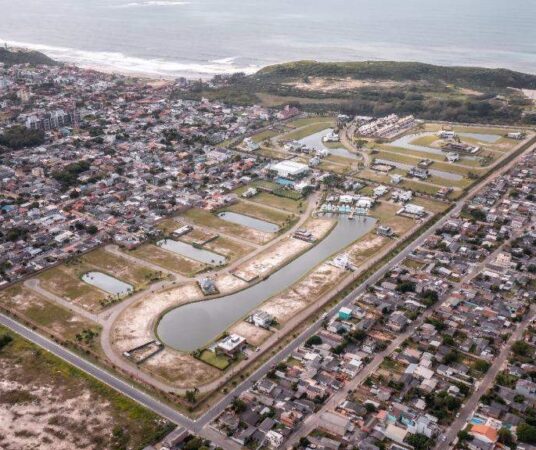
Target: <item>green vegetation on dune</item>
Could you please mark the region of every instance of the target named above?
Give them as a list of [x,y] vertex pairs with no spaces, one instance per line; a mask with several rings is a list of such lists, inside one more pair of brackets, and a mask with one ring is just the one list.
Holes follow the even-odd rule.
[[51,66],[56,65],[60,64],[44,54],[40,52],[35,51],[17,50],[10,50],[6,48],[0,48],[0,62],[1,62],[8,66],[18,64],[43,65],[47,65]]
[[462,87],[480,88],[484,87],[495,88],[519,88],[536,89],[536,76],[504,69],[493,69],[473,67],[439,66],[428,64],[412,62],[377,61],[324,63],[312,61],[298,61],[265,67],[256,74],[256,78],[300,78],[308,76],[350,77],[356,79],[364,79],[406,81],[422,81],[439,80]]
[[337,111],[342,113],[380,116],[392,113],[413,114],[423,119],[476,123],[480,122],[508,124],[517,123],[531,124],[536,122],[536,114],[522,114],[532,108],[532,102],[515,89],[536,89],[536,76],[503,69],[493,69],[470,67],[446,67],[410,62],[384,62],[380,61],[328,63],[309,61],[300,61],[267,67],[252,75],[236,74],[219,84],[216,77],[216,88],[201,81],[187,92],[177,91],[176,96],[198,99],[205,97],[233,104],[243,104],[262,103],[269,106],[288,104],[298,104],[303,110],[320,113]]

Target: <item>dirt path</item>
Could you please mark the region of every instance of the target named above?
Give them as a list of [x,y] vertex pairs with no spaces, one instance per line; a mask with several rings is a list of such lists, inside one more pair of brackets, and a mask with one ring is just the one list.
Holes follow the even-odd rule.
[[191,280],[183,275],[160,266],[151,262],[136,257],[121,251],[117,245],[107,245],[104,250],[114,255],[118,256],[131,262],[138,265],[144,266],[158,272],[162,272],[172,276],[178,281],[186,281]]
[[46,290],[40,286],[40,280],[34,278],[24,281],[23,285],[50,301],[62,307],[91,321],[98,323],[102,325],[104,321],[102,313],[96,314],[89,312],[85,309],[65,299]]

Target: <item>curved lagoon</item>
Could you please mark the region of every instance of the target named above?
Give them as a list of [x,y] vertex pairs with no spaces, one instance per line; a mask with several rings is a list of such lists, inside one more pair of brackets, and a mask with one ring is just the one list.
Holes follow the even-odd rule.
[[280,229],[278,225],[259,219],[251,217],[246,215],[228,211],[217,214],[221,219],[237,224],[255,229],[259,231],[270,233],[277,233]]
[[182,256],[193,259],[199,262],[211,265],[222,265],[226,263],[226,258],[223,256],[218,254],[201,248],[197,248],[190,244],[185,243],[181,241],[177,241],[170,239],[164,239],[157,242],[157,245],[166,250],[171,251]]
[[360,159],[357,154],[351,152],[340,143],[340,147],[331,148],[325,145],[322,139],[323,137],[334,130],[333,128],[326,128],[326,129],[308,136],[299,140],[299,142],[306,145],[310,148],[318,150],[319,149],[324,149],[328,151],[333,155],[355,160]]
[[102,290],[110,294],[115,295],[123,296],[128,294],[132,292],[133,286],[118,279],[101,272],[95,272],[89,272],[83,275],[82,275],[81,279],[85,282]]
[[181,351],[190,352],[201,348],[214,340],[234,323],[259,306],[266,300],[294,284],[316,266],[330,256],[341,251],[373,228],[376,220],[369,217],[359,217],[353,220],[344,217],[340,217],[336,226],[329,235],[308,251],[264,280],[236,293],[214,299],[192,303],[173,309],[164,315],[158,325],[157,332],[160,339],[166,344]]

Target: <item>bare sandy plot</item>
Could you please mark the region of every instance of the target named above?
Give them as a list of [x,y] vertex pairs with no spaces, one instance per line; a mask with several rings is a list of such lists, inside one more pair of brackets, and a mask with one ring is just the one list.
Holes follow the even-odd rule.
[[125,310],[118,318],[113,325],[111,336],[112,343],[117,350],[121,353],[143,344],[153,339],[153,327],[160,314],[167,309],[172,307],[181,305],[203,297],[203,295],[197,286],[197,283],[189,283],[161,293],[153,294],[145,297]]
[[301,90],[312,92],[312,91],[333,92],[350,90],[373,86],[375,87],[390,88],[406,84],[392,80],[379,81],[375,80],[358,80],[349,78],[310,77],[308,83],[301,81],[292,82],[287,84]]
[[199,360],[188,354],[181,353],[167,347],[144,363],[143,368],[147,371],[171,383],[180,388],[189,388],[205,384],[221,376],[221,371]]
[[64,399],[60,404],[57,394],[51,385],[39,386],[26,386],[10,380],[0,380],[0,398],[27,398],[29,402],[19,401],[12,405],[10,401],[0,402],[0,426],[2,437],[0,441],[0,447],[5,450],[12,449],[50,448],[61,450],[69,450],[73,448],[86,449],[96,448],[95,443],[91,438],[93,434],[109,435],[112,431],[112,424],[111,417],[105,410],[105,405],[95,405],[89,391],[84,391],[72,398]]
[[314,238],[318,240],[323,238],[332,230],[336,223],[335,219],[320,218],[312,217],[305,222],[301,228],[308,230],[314,237]]
[[220,293],[221,294],[225,294],[243,289],[248,286],[248,283],[228,273],[222,273],[217,276],[215,282],[217,287]]
[[[112,389],[89,377],[61,360],[29,343],[16,335],[12,335],[13,339],[0,353],[0,440],[0,449],[7,450],[52,449],[57,450],[85,449],[142,448],[169,429],[170,424]],[[6,329],[0,329],[0,333],[5,333]]]
[[232,326],[229,330],[229,333],[233,334],[237,334],[247,339],[248,344],[255,346],[259,346],[263,342],[270,336],[272,335],[272,332],[263,328],[257,327],[251,324],[244,321],[241,321]]
[[375,254],[379,252],[384,246],[392,241],[388,238],[371,233],[369,233],[350,247],[347,253],[354,264],[358,266]]
[[301,240],[290,238],[285,238],[274,246],[263,252],[246,262],[240,265],[233,273],[239,278],[248,281],[254,280],[258,277],[261,278],[271,273],[278,268],[287,263],[305,250],[311,247],[311,244]]
[[291,288],[265,302],[262,306],[261,309],[273,315],[279,323],[284,323],[301,311],[316,301],[323,295],[330,290],[334,289],[347,272],[342,269],[337,268],[326,263],[321,265]]

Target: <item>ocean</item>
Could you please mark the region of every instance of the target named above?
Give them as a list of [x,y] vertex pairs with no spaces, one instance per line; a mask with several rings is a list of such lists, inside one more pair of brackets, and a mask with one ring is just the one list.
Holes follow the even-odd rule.
[[506,68],[536,74],[536,0],[184,0],[0,0],[0,44],[33,48],[61,61],[104,70],[150,75],[156,77],[209,77],[216,74],[240,71],[251,73],[266,65],[293,60],[343,61],[382,60],[416,61],[446,65],[463,65]]

